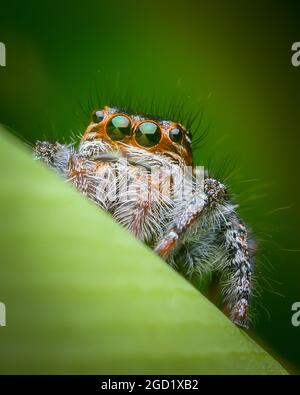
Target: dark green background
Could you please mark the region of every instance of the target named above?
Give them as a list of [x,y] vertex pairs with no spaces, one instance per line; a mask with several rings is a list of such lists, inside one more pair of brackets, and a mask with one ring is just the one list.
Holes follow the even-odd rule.
[[299,140],[298,116],[300,99],[300,69],[291,65],[291,44],[300,40],[299,22],[300,7],[293,2],[242,2],[238,5],[231,2],[183,1],[119,1],[109,2],[88,0],[84,2],[66,1],[0,2],[0,40],[7,45],[7,67],[0,69],[0,121],[30,140],[47,136],[66,136],[83,131],[81,104],[86,107],[95,94],[96,86],[108,94],[109,90],[138,94],[145,100],[153,95],[158,107],[176,95],[192,112],[204,107],[204,124],[211,125],[205,145],[199,148],[195,154],[198,163],[207,166],[212,160],[215,168],[222,167],[226,157],[234,158],[237,176],[232,178],[230,185],[241,203],[241,213],[254,230],[260,245],[257,274],[261,295],[258,300],[256,325],[251,334],[293,371],[300,370],[300,328],[291,326],[291,304],[300,300],[299,232],[299,178],[298,174]]

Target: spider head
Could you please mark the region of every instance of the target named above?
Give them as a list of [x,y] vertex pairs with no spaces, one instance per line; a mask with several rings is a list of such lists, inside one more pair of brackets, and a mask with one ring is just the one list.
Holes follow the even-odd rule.
[[130,146],[158,154],[169,155],[174,159],[183,162],[187,165],[191,165],[192,159],[190,145],[191,142],[189,132],[179,123],[173,121],[158,119],[139,114],[132,114],[120,109],[105,106],[104,109],[93,111],[91,122],[87,128],[82,138],[82,141],[104,140],[112,145],[117,149],[126,152],[126,149]]

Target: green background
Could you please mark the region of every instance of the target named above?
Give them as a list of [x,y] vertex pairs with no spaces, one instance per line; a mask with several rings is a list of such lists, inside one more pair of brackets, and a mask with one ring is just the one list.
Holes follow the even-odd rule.
[[223,167],[227,157],[232,158],[237,175],[228,182],[241,205],[241,214],[256,234],[260,247],[257,269],[258,284],[261,295],[257,300],[257,318],[251,335],[274,353],[292,371],[300,371],[300,328],[291,326],[291,304],[300,300],[299,234],[299,194],[298,169],[299,143],[298,110],[300,99],[300,68],[293,67],[290,60],[292,43],[300,40],[299,26],[300,8],[296,3],[271,1],[236,4],[229,2],[185,1],[118,2],[88,1],[0,2],[0,40],[7,45],[7,67],[0,69],[0,121],[16,130],[19,135],[32,141],[37,138],[81,134],[86,121],[80,106],[89,107],[89,101],[95,102],[96,87],[105,92],[101,97],[103,102],[110,91],[140,95],[145,102],[153,95],[158,107],[175,96],[181,100],[191,112],[204,108],[204,125],[210,124],[210,130],[204,144],[195,151],[196,162],[207,167],[212,161],[215,169]]

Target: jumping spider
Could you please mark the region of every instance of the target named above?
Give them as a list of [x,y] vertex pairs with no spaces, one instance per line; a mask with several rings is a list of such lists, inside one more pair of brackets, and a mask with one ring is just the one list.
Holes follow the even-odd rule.
[[[78,146],[38,141],[34,148],[35,157],[42,160],[73,184],[78,190],[86,195],[99,206],[111,213],[114,218],[174,267],[184,268],[186,275],[201,275],[205,272],[218,272],[222,274],[223,282],[223,295],[226,308],[233,322],[242,327],[249,327],[249,304],[251,293],[251,279],[253,264],[254,248],[246,229],[239,218],[225,185],[210,176],[207,172],[203,172],[203,183],[196,184],[196,170],[193,166],[190,146],[191,140],[189,132],[179,123],[125,111],[123,109],[107,107],[93,112],[91,122],[84,133]],[[189,195],[175,194],[185,181],[191,187]],[[189,176],[183,171],[188,165],[193,169]],[[151,180],[149,188],[149,177],[153,170],[159,171]],[[170,177],[161,176],[168,172]],[[168,184],[169,188],[164,188]]]

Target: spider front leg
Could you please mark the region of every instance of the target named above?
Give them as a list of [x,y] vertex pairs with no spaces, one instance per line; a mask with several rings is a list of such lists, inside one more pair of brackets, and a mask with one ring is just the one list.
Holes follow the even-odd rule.
[[159,242],[155,248],[155,252],[163,258],[167,258],[170,253],[175,250],[178,245],[185,235],[191,228],[203,215],[206,209],[216,202],[222,200],[226,192],[224,185],[216,180],[210,178],[205,180],[203,191],[196,191],[196,192],[191,200],[184,209],[181,215],[177,218],[175,220],[171,227]]
[[41,160],[47,164],[48,166],[52,168],[64,177],[68,176],[69,161],[71,156],[73,152],[73,149],[71,145],[60,144],[59,142],[37,141],[33,149],[33,154],[36,159]]
[[200,194],[192,199],[181,216],[175,220],[173,224],[169,230],[158,243],[155,248],[154,251],[163,258],[166,259],[176,248],[186,233],[192,226],[201,216],[205,208],[208,204],[207,198],[204,194]]
[[33,149],[34,158],[42,161],[72,184],[74,187],[97,203],[101,204],[97,195],[97,187],[102,179],[96,172],[94,163],[90,161],[83,156],[76,153],[72,145],[67,145],[57,142],[41,141],[37,141]]

